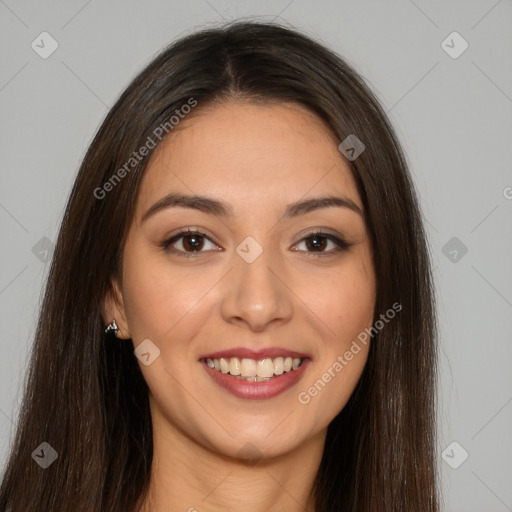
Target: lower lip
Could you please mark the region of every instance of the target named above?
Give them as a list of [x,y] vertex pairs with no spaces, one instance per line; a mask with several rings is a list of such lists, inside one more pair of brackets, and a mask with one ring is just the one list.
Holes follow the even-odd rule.
[[300,367],[292,371],[286,372],[267,381],[255,382],[251,382],[235,378],[229,374],[225,374],[209,367],[203,360],[201,362],[207,372],[217,384],[225,389],[235,396],[241,398],[259,400],[272,398],[284,392],[297,383],[311,361],[309,358],[305,358]]

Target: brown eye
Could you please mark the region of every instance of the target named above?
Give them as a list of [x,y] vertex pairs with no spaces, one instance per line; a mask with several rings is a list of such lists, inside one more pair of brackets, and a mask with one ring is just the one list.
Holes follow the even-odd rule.
[[[213,243],[208,236],[201,232],[197,231],[188,230],[181,232],[160,244],[165,251],[182,255],[193,255],[196,253],[207,252],[202,250],[209,242],[213,246],[213,250],[217,250],[218,246]],[[174,246],[172,250],[170,246]]]
[[202,235],[194,234],[189,234],[182,237],[183,238],[182,245],[186,251],[200,251],[204,245],[204,239]]
[[328,242],[327,238],[325,237],[314,235],[316,236],[308,237],[306,240],[306,245],[308,249],[314,250],[318,250],[319,252],[323,252]]
[[[319,232],[315,232],[302,239],[297,245],[304,244],[306,248],[305,252],[310,253],[307,255],[316,256],[326,256],[343,251],[349,248],[350,244],[339,238],[328,233]],[[334,245],[334,249],[326,250],[330,241]]]

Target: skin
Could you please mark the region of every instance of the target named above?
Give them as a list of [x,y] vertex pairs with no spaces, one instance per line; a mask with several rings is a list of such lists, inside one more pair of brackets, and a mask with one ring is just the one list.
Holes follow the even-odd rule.
[[[347,162],[337,148],[339,143],[320,119],[301,106],[284,103],[259,105],[234,100],[203,109],[185,118],[154,152],[145,171],[124,250],[122,281],[113,281],[113,292],[106,295],[103,307],[106,323],[115,318],[122,338],[132,339],[135,347],[148,338],[160,349],[160,355],[148,367],[138,362],[149,387],[154,439],[154,454],[149,495],[142,504],[142,511],[239,511],[251,512],[305,509],[322,456],[327,427],[349,400],[365,365],[369,347],[359,343],[361,351],[306,404],[300,403],[297,394],[308,390],[349,348],[360,332],[372,326],[376,287],[370,242],[363,217],[348,208],[328,207],[286,220],[281,218],[288,203],[331,194],[347,198],[364,210]],[[263,400],[239,399],[214,383],[198,360],[205,353],[241,346],[254,348],[278,346],[310,354],[311,364],[295,386],[274,398]],[[223,218],[188,208],[168,208],[141,222],[142,216],[152,205],[170,192],[204,195],[229,202],[234,212],[233,218]],[[178,239],[167,253],[158,245],[185,228],[198,229],[209,237],[191,259],[177,253],[192,254],[190,239]],[[353,245],[337,253],[335,243],[323,237],[319,240],[327,245],[318,250],[303,235],[307,228],[322,228]],[[243,260],[234,249],[249,235],[261,245],[263,253],[251,264]],[[256,460],[245,462],[238,451],[251,442]]]

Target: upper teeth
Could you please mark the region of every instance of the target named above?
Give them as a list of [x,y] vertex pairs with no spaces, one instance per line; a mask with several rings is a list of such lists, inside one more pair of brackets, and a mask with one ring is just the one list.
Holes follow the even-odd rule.
[[266,358],[257,361],[252,359],[232,357],[233,358],[206,359],[207,365],[212,368],[223,373],[229,373],[234,376],[251,377],[262,377],[267,378],[297,369],[301,364],[304,359],[288,357]]

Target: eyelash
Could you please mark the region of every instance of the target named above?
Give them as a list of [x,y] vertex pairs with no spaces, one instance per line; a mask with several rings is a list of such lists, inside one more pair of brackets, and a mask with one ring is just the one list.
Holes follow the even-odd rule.
[[[313,231],[306,234],[297,244],[311,238],[318,237],[326,238],[337,245],[337,248],[333,250],[321,252],[297,251],[298,252],[306,252],[309,257],[317,258],[320,257],[328,257],[340,252],[347,250],[352,244],[347,243],[345,240],[328,233],[320,231]],[[176,242],[185,236],[190,235],[198,235],[205,238],[211,242],[214,243],[206,234],[200,231],[188,229],[177,234],[159,244],[162,249],[166,252],[190,258],[196,257],[206,251],[197,251],[189,252],[178,250],[180,251],[172,251],[169,247]]]

